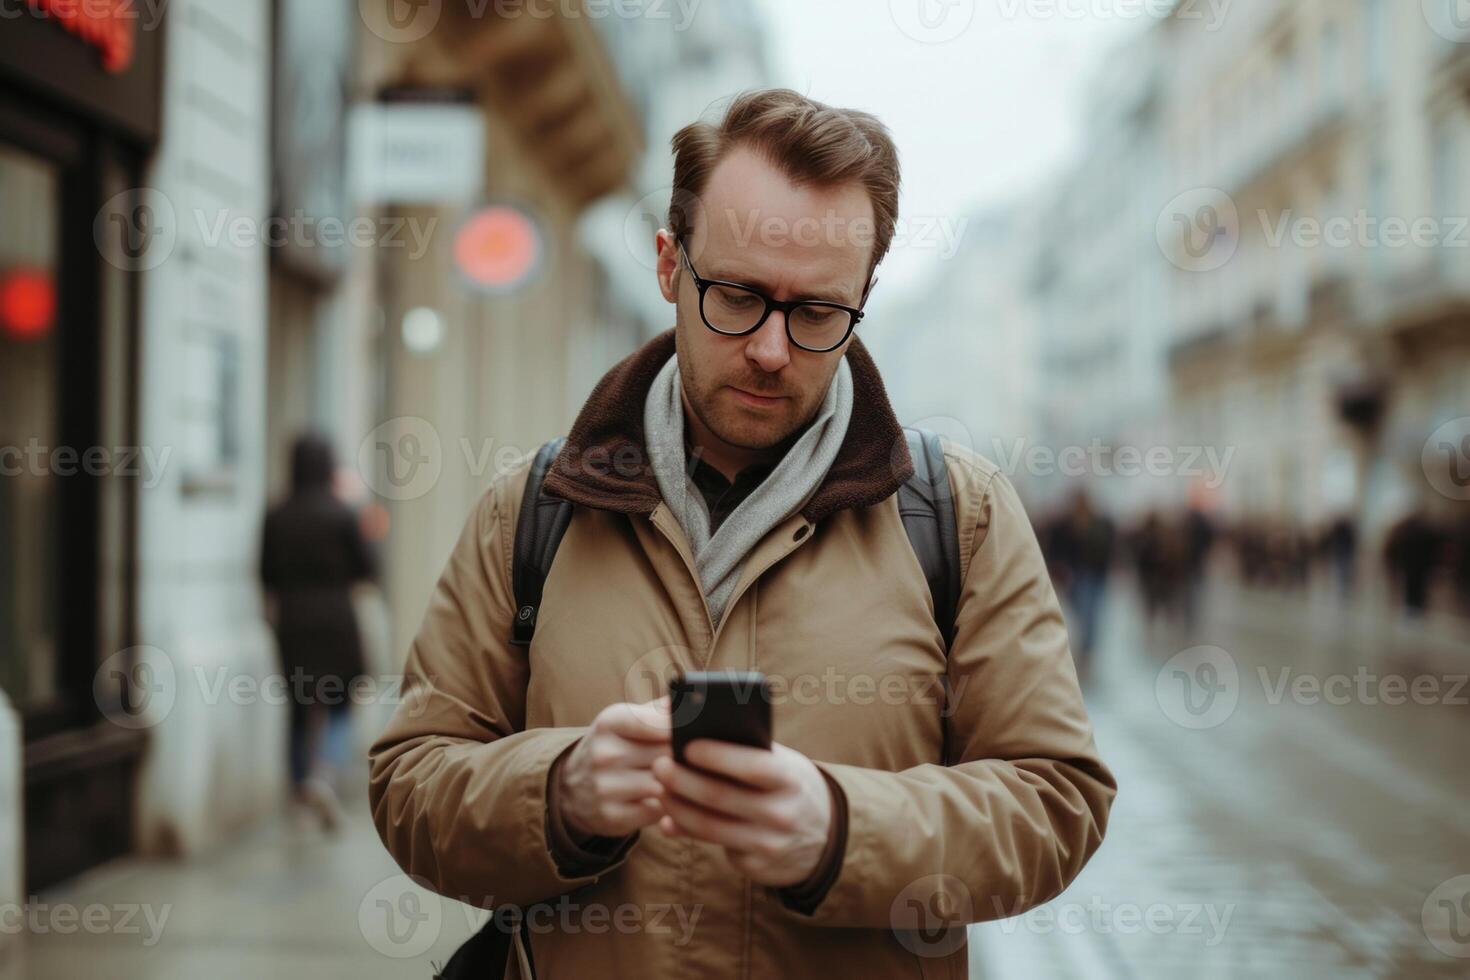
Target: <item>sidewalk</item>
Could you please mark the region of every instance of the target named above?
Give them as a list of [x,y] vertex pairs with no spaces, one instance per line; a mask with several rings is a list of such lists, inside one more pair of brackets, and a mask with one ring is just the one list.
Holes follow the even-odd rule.
[[471,932],[477,910],[436,898],[401,875],[377,838],[363,798],[347,801],[349,817],[335,837],[281,819],[216,854],[185,862],[128,859],[111,863],[51,893],[42,894],[27,912],[34,929],[19,945],[19,955],[0,963],[0,980],[68,980],[79,977],[107,977],[113,980],[190,980],[209,978],[383,980],[430,976],[429,962],[443,963]]
[[1229,578],[1212,579],[1206,586],[1207,614],[1233,623],[1268,622],[1275,629],[1309,636],[1318,642],[1335,638],[1375,649],[1385,668],[1393,661],[1407,661],[1421,668],[1452,672],[1470,670],[1470,620],[1448,612],[1432,611],[1417,620],[1405,615],[1382,596],[1367,590],[1345,600],[1331,590],[1319,587],[1301,591],[1283,591],[1260,588],[1248,588]]

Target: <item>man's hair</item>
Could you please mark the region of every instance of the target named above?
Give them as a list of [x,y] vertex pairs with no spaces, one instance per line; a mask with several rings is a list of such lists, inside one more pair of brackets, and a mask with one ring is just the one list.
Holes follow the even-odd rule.
[[796,185],[832,186],[856,180],[866,189],[874,211],[873,250],[868,279],[891,245],[898,213],[900,170],[896,147],[885,125],[871,113],[827,106],[785,87],[743,92],[734,97],[718,124],[702,120],[683,127],[673,136],[674,172],[668,227],[679,240],[691,233],[690,223],[703,209],[697,205],[717,164],[736,148],[755,149]]

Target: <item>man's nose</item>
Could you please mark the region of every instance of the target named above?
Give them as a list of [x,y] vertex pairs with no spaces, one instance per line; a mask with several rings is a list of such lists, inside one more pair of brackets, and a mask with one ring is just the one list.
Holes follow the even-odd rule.
[[763,325],[749,338],[747,346],[747,355],[764,370],[770,372],[778,371],[790,362],[790,346],[786,324],[786,314],[777,310],[773,310]]

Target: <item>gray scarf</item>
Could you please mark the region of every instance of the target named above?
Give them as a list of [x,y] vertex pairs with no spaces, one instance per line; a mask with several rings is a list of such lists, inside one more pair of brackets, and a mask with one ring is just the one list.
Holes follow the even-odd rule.
[[713,624],[718,626],[726,604],[736,586],[745,557],[770,530],[801,509],[819,487],[835,459],[846,434],[853,407],[853,385],[850,367],[844,354],[823,402],[814,419],[768,476],[731,512],[711,538],[708,506],[690,475],[692,468],[686,460],[681,382],[676,352],[660,370],[648,393],[644,407],[645,439],[661,495],[689,538]]

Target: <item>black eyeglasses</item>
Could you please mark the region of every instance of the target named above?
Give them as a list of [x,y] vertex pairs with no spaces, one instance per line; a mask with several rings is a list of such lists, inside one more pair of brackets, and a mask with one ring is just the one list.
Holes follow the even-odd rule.
[[[778,301],[747,285],[732,282],[702,278],[694,268],[681,238],[679,248],[699,293],[699,306],[702,318],[709,329],[725,336],[741,336],[753,333],[764,324],[774,309],[785,313],[787,335],[794,345],[804,350],[820,353],[830,352],[841,346],[864,316],[863,310],[831,302],[810,300]],[[875,282],[875,278],[864,291],[863,303]]]

